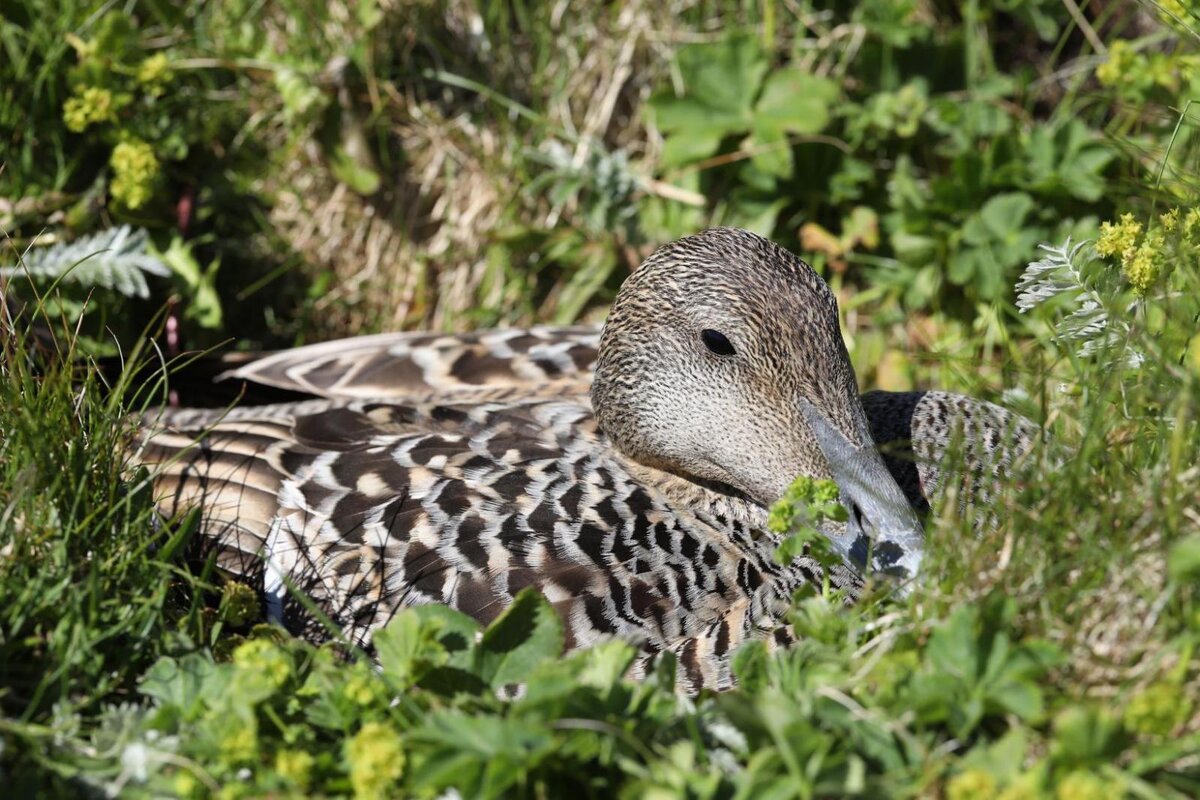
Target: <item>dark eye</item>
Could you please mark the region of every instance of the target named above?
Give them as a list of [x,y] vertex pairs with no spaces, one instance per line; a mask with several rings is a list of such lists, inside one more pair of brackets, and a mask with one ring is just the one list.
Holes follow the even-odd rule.
[[701,338],[706,347],[715,354],[722,356],[729,356],[734,355],[735,351],[732,345],[724,334],[712,329],[703,329],[701,332]]

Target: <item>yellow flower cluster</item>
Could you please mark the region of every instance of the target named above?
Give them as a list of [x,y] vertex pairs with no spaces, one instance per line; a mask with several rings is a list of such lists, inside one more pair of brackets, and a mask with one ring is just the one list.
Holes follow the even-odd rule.
[[969,769],[951,778],[946,785],[946,800],[982,800],[995,797],[997,792],[997,782],[991,774],[981,769]]
[[[1145,295],[1167,268],[1182,246],[1193,249],[1200,245],[1200,211],[1193,207],[1185,215],[1177,207],[1159,215],[1156,227],[1152,227],[1143,235],[1143,225],[1128,213],[1122,215],[1117,222],[1103,222],[1095,247],[1096,253],[1103,257],[1120,256],[1122,274],[1139,295]],[[1168,247],[1168,233],[1172,237],[1173,247]]]
[[264,639],[251,639],[238,646],[233,652],[232,659],[241,674],[260,679],[273,688],[279,688],[288,680],[292,671],[292,661],[288,654],[272,642]]
[[152,196],[155,182],[160,170],[160,164],[151,146],[142,140],[130,139],[116,145],[110,157],[110,162],[114,175],[110,188],[113,198],[130,209],[137,209],[146,203]]
[[1196,208],[1191,208],[1187,213],[1183,220],[1183,233],[1185,240],[1189,243],[1193,243],[1200,232],[1200,209]]
[[345,682],[343,689],[344,696],[352,703],[361,707],[367,707],[382,701],[384,696],[382,682],[364,670],[350,675]]
[[149,94],[156,97],[162,94],[172,77],[170,65],[166,55],[161,52],[145,59],[139,64],[135,75],[136,81],[144,87]]
[[1161,232],[1156,231],[1148,235],[1142,243],[1134,249],[1125,251],[1122,255],[1122,273],[1138,294],[1144,295],[1157,277],[1160,271],[1165,241]]
[[300,789],[306,789],[311,781],[311,775],[315,762],[314,757],[307,752],[300,750],[282,750],[277,753],[275,764],[275,769],[281,776]]
[[393,794],[392,789],[404,772],[405,756],[401,739],[391,727],[377,722],[367,722],[347,744],[347,757],[350,767],[350,778],[355,797],[368,799],[386,797]]
[[1056,800],[1120,800],[1124,795],[1124,786],[1117,782],[1106,780],[1091,772],[1084,770],[1075,770],[1064,777],[1058,784],[1055,794]]
[[69,130],[78,133],[93,124],[115,120],[116,109],[112,92],[104,88],[77,86],[74,95],[64,103],[63,118]]
[[256,728],[251,720],[234,728],[218,741],[218,757],[224,763],[229,765],[245,763],[255,759],[258,752],[258,744]]
[[1169,682],[1160,682],[1149,686],[1132,697],[1125,709],[1123,715],[1125,725],[1128,729],[1144,735],[1169,736],[1176,726],[1182,723],[1191,714],[1192,704],[1178,686]]
[[1111,86],[1120,82],[1123,76],[1130,72],[1137,57],[1136,53],[1127,40],[1118,39],[1108,48],[1107,60],[1096,69],[1096,77],[1103,86]]
[[1134,248],[1142,229],[1141,223],[1136,221],[1131,213],[1123,214],[1117,223],[1106,222],[1102,223],[1100,235],[1096,244],[1096,252],[1100,255],[1106,257],[1124,253]]
[[229,624],[237,626],[244,625],[254,619],[259,614],[259,599],[257,593],[247,585],[233,581],[227,581],[222,588],[222,594],[220,602],[220,613]]

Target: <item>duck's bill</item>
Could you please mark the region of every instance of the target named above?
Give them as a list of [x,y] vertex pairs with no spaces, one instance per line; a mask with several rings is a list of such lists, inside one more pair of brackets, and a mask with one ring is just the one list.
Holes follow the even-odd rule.
[[804,401],[803,410],[841,492],[841,501],[850,514],[845,529],[829,532],[829,539],[850,564],[865,572],[881,572],[902,579],[912,579],[918,574],[923,554],[924,530],[915,512],[874,448],[857,446],[831,424],[810,404]]

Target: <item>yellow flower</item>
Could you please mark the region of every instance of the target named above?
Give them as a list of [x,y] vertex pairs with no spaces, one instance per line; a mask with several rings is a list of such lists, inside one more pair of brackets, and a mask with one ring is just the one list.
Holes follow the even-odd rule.
[[307,788],[311,780],[311,775],[315,760],[312,755],[307,752],[298,750],[282,750],[277,753],[275,763],[275,770],[289,782],[302,789]]
[[222,588],[222,595],[219,606],[221,615],[232,625],[239,626],[246,624],[255,618],[259,611],[259,601],[257,593],[247,585],[233,581],[227,581]]
[[350,767],[350,779],[356,798],[377,798],[389,796],[390,792],[403,773],[405,762],[405,756],[401,739],[391,727],[377,722],[367,722],[347,744],[347,757]]
[[1123,254],[1133,249],[1142,230],[1142,224],[1136,221],[1131,213],[1123,214],[1117,223],[1106,222],[1102,223],[1100,235],[1096,244],[1096,252],[1101,256],[1107,257],[1118,254]]
[[142,140],[130,139],[116,145],[110,157],[110,162],[114,175],[110,188],[113,197],[128,208],[137,209],[146,203],[152,196],[155,182],[160,170],[160,164],[151,146]]
[[372,675],[357,671],[355,674],[351,674],[344,684],[343,691],[346,698],[356,705],[364,707],[372,705],[381,700],[383,696],[381,682]]
[[176,796],[183,798],[189,798],[201,795],[203,787],[193,773],[187,770],[179,770],[174,776],[172,782],[172,787]]
[[1102,85],[1109,86],[1117,84],[1129,73],[1138,56],[1126,40],[1118,39],[1109,47],[1106,61],[1097,68],[1096,73],[1097,78]]
[[1140,246],[1126,250],[1122,254],[1122,273],[1139,295],[1145,295],[1160,273],[1164,240],[1160,231],[1147,236]]
[[256,731],[253,722],[247,722],[240,725],[221,738],[218,743],[219,759],[226,764],[235,764],[244,763],[252,760],[257,756],[258,746]]
[[63,118],[69,130],[78,133],[93,124],[116,120],[113,94],[109,90],[98,87],[76,87],[75,94],[64,103]]
[[1006,788],[997,796],[997,800],[1036,800],[1044,796],[1035,783],[1027,780],[1018,779],[1018,780]]
[[1184,218],[1183,224],[1184,236],[1190,242],[1198,230],[1200,230],[1200,209],[1194,208],[1190,208]]
[[997,786],[995,778],[989,773],[979,769],[971,769],[958,774],[949,780],[946,786],[946,794],[947,800],[989,800],[995,797],[997,792]]
[[1124,787],[1118,782],[1103,779],[1094,773],[1084,770],[1075,770],[1059,781],[1055,795],[1058,800],[1118,800],[1124,795]]
[[1179,685],[1167,682],[1159,682],[1144,689],[1131,698],[1124,711],[1123,717],[1126,727],[1135,732],[1148,735],[1168,736],[1176,726],[1183,722],[1191,712],[1192,704]]
[[1160,223],[1163,230],[1168,233],[1172,232],[1177,228],[1180,221],[1180,212],[1178,208],[1173,208],[1159,217]]
[[288,680],[292,671],[292,660],[289,655],[273,643],[264,639],[251,639],[238,646],[234,651],[232,659],[241,674],[263,680],[271,687],[278,688]]
[[164,53],[158,53],[144,59],[137,68],[135,77],[137,82],[145,87],[150,94],[154,96],[160,95],[172,78],[169,61]]

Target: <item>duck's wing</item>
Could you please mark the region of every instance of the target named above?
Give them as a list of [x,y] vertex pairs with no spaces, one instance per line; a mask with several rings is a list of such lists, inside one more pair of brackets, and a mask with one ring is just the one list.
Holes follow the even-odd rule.
[[[979,527],[986,527],[992,520],[987,512],[1000,485],[1028,464],[1040,437],[1040,429],[1027,418],[989,402],[959,394],[935,391],[897,392],[871,391],[861,397],[876,445],[881,449],[887,467],[917,511],[928,512],[931,500],[952,493],[961,505],[974,507]],[[949,485],[947,477],[956,476],[954,485]]]
[[[136,460],[152,469],[160,512],[171,517],[197,505],[201,510],[199,539],[217,552],[219,567],[263,591],[290,629],[317,639],[325,633],[294,597],[305,596],[356,641],[363,642],[401,606],[432,602],[445,603],[486,622],[503,610],[521,587],[536,584],[550,596],[579,598],[587,592],[589,575],[579,573],[570,559],[555,559],[542,552],[558,521],[580,515],[590,486],[583,464],[597,448],[589,448],[591,409],[572,403],[429,405],[321,400],[281,405],[239,408],[228,412],[169,410],[143,425]],[[541,552],[538,570],[513,559]]]
[[228,412],[169,410],[143,427],[137,460],[153,469],[160,511],[171,517],[197,505],[201,510],[199,538],[215,550],[220,567],[265,593],[269,608],[293,631],[318,640],[328,634],[297,597],[307,598],[353,640],[363,643],[401,607],[429,603],[446,604],[486,623],[503,611],[522,588],[535,587],[556,606],[566,625],[569,647],[610,633],[658,650],[713,623],[735,602],[763,584],[762,572],[749,568],[745,552],[721,535],[707,536],[695,519],[625,473],[598,436],[589,406],[562,400],[460,405],[318,400],[284,405],[239,408]]
[[586,393],[590,385],[600,332],[595,326],[543,327],[481,331],[454,335],[427,333],[392,333],[343,339],[301,347],[264,356],[224,373],[221,378],[238,379],[287,391],[331,398],[385,398],[402,400],[451,399],[473,400],[524,397],[552,397]]

